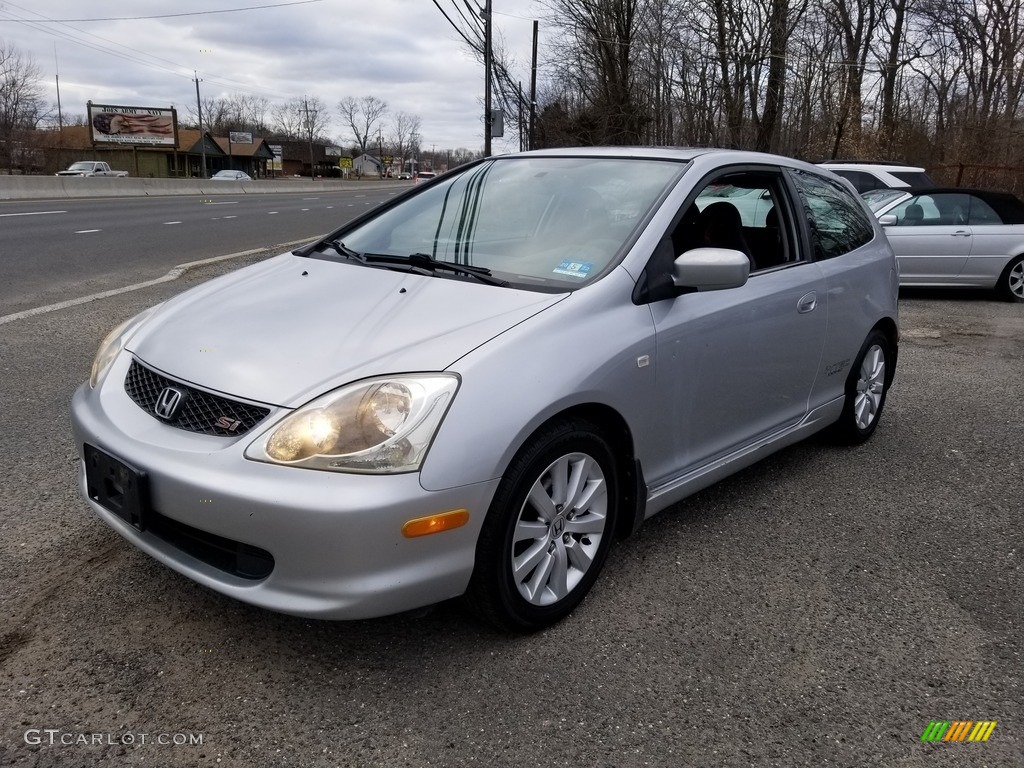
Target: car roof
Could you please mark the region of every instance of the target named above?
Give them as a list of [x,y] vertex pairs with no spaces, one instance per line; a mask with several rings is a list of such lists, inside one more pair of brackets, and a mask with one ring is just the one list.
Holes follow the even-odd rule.
[[698,147],[603,146],[601,147],[574,147],[534,150],[526,152],[494,156],[495,160],[510,157],[599,157],[655,160],[690,161],[704,157],[726,160],[731,164],[771,164],[819,172],[827,169],[790,157],[746,150]]
[[861,166],[879,169],[885,169],[890,168],[900,170],[917,169],[924,170],[923,168],[903,162],[897,161],[874,161],[860,160],[835,159],[822,161],[817,164],[822,165],[853,166]]

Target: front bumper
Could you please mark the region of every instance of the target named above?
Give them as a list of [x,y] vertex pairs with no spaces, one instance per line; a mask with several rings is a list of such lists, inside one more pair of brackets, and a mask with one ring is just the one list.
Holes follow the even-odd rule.
[[[356,619],[382,616],[420,607],[463,594],[472,572],[477,538],[498,479],[439,491],[427,491],[420,485],[418,473],[378,476],[335,473],[273,465],[244,459],[243,451],[267,425],[281,416],[274,411],[262,425],[238,439],[193,434],[164,425],[131,401],[121,385],[131,356],[122,353],[96,391],[84,385],[74,393],[71,410],[73,431],[80,458],[80,489],[93,511],[117,532],[156,559],[201,584],[245,602],[284,613],[325,619]],[[149,506],[170,522],[268,552],[273,558],[270,573],[259,578],[243,578],[177,546],[160,526],[141,531],[88,497],[84,464],[84,444],[92,445],[147,474]],[[469,522],[460,528],[410,540],[402,535],[402,525],[410,519],[461,508],[469,510]]]

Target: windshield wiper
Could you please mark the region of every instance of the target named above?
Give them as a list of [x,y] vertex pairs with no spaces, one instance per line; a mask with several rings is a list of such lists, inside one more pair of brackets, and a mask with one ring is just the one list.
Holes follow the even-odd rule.
[[323,241],[323,244],[335,250],[338,254],[347,258],[361,262],[366,263],[367,259],[361,254],[349,248],[342,242],[336,239]]
[[509,286],[508,282],[492,276],[491,270],[484,267],[460,264],[453,262],[434,259],[430,255],[422,253],[414,253],[406,258],[412,266],[432,271],[442,270],[473,277],[484,283],[499,286]]
[[465,265],[447,261],[437,260],[427,254],[417,253],[406,256],[367,253],[363,254],[356,252],[337,239],[324,240],[321,245],[329,247],[343,257],[363,264],[403,270],[407,267],[421,274],[429,274],[439,271],[446,271],[471,277],[487,284],[505,287],[509,285],[507,281],[492,277],[489,269],[477,266]]

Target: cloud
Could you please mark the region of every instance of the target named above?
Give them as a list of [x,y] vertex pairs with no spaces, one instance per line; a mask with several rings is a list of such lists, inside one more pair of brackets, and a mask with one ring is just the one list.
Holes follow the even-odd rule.
[[[83,114],[87,101],[150,106],[175,105],[183,114],[195,101],[194,71],[199,73],[203,98],[243,93],[264,96],[276,104],[305,95],[319,97],[333,113],[329,134],[348,140],[347,132],[336,112],[336,104],[343,97],[373,95],[387,102],[392,113],[404,112],[420,116],[422,141],[437,148],[482,147],[483,68],[430,0],[332,0],[280,8],[158,19],[52,24],[23,24],[18,19],[65,19],[144,15],[148,13],[190,13],[260,4],[261,0],[184,0],[174,4],[112,4],[104,0],[54,0],[43,5],[0,3],[0,37],[33,57],[42,72],[49,98],[56,102],[55,69],[59,65],[61,103],[65,114]],[[495,16],[507,49],[514,46],[519,61],[529,61],[530,21],[505,15]],[[537,12],[535,0],[500,0],[503,12],[529,18]],[[439,0],[455,19],[451,1]],[[530,73],[524,66],[523,81],[528,82]]]

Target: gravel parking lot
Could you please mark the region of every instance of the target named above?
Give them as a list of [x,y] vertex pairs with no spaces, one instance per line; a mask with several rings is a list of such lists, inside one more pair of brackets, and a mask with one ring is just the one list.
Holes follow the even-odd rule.
[[[423,613],[357,623],[319,622],[266,613],[210,592],[148,559],[95,519],[78,496],[67,405],[73,390],[86,377],[98,340],[117,322],[197,281],[229,269],[217,265],[187,274],[183,280],[0,326],[0,452],[6,459],[0,483],[0,764],[19,766],[642,766],[1019,766],[1024,764],[1024,693],[1021,484],[1024,449],[1024,308],[969,293],[907,292],[901,302],[903,337],[896,381],[878,431],[868,444],[849,450],[818,437],[776,455],[649,521],[638,535],[618,545],[592,594],[566,622],[533,636],[510,637],[492,632],[453,602]],[[921,743],[921,733],[934,720],[998,721],[985,743]]]

